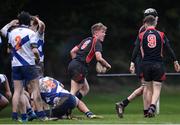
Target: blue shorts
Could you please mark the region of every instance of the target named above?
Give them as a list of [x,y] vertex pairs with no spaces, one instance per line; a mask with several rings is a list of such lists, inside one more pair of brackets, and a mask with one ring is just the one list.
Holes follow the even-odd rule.
[[76,100],[75,96],[74,96],[70,94],[68,94],[64,95],[69,97],[68,98],[67,100],[63,102],[64,103],[60,105],[55,107],[56,108],[52,109],[52,113],[53,117],[57,117],[60,118],[64,115],[68,113],[70,111],[76,107]]
[[13,75],[12,73],[13,79],[14,80],[29,80],[27,81],[32,80],[34,80],[32,79],[38,78],[38,73],[37,69],[35,65],[31,65],[27,66],[21,66],[13,67],[12,70]]

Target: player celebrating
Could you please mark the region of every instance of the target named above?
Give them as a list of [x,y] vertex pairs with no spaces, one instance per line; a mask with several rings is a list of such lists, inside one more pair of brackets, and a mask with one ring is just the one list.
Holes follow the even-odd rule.
[[[137,97],[142,95],[143,93],[144,85],[143,83],[144,81],[141,75],[139,74],[141,73],[140,68],[142,58],[141,56],[140,49],[136,58],[135,63],[136,71],[135,69],[136,74],[139,79],[140,83],[141,81],[141,86],[135,90],[134,91],[134,92],[130,94],[127,98],[122,101],[116,103],[116,111],[119,117],[121,118],[123,117],[124,109],[129,103],[130,102],[136,98]],[[158,15],[157,11],[153,8],[149,8],[145,10],[144,13],[144,17],[151,15],[155,17],[156,21],[158,21]],[[144,116],[146,116],[148,111],[149,110],[146,110],[148,106],[147,103],[147,101],[143,99],[144,105]],[[145,32],[145,25],[142,25],[140,29],[139,28],[139,33],[143,32],[144,30]],[[137,41],[138,40],[136,40],[135,45]]]
[[73,95],[68,92],[70,91],[65,90],[63,84],[56,80],[56,79],[49,77],[44,77],[39,80],[39,82],[40,90],[42,99],[48,104],[52,106],[53,106],[52,113],[52,117],[62,118],[62,116],[67,115],[69,115],[71,110],[75,108],[77,105],[77,107],[81,112],[85,113],[85,115],[89,118],[96,118],[98,117],[91,112],[90,111],[83,102]]
[[10,90],[9,83],[7,78],[4,74],[0,74],[0,85],[2,85],[2,83],[5,87],[5,96],[7,97],[4,97],[0,92],[0,111],[8,105],[9,103],[8,99],[11,99],[12,95]]
[[[143,97],[149,102],[147,110],[148,110],[147,117],[154,117],[155,115],[156,108],[156,104],[159,98],[162,84],[162,80],[163,81],[166,79],[163,61],[163,49],[166,48],[170,53],[172,57],[173,58],[175,71],[179,72],[180,70],[180,66],[176,58],[175,54],[170,45],[169,41],[164,33],[155,29],[157,22],[154,16],[150,15],[146,17],[145,16],[144,22],[146,30],[138,35],[138,39],[135,47],[133,51],[130,68],[131,73],[132,71],[133,73],[135,69],[134,65],[135,59],[138,53],[139,49],[141,50],[142,58],[142,62],[141,67],[142,75],[144,79],[144,88]],[[148,94],[152,93],[152,95]]]
[[89,85],[87,80],[86,77],[88,73],[88,69],[87,69],[89,64],[95,55],[97,61],[99,62],[108,69],[112,68],[111,67],[111,65],[104,59],[103,58],[101,53],[102,51],[102,43],[104,40],[105,34],[107,29],[106,25],[105,27],[102,23],[96,23],[91,27],[92,37],[89,37],[85,39],[78,45],[73,48],[70,53],[71,53],[72,61],[69,63],[68,70],[69,73],[71,78],[71,94],[75,95],[80,99],[88,93],[89,89]]

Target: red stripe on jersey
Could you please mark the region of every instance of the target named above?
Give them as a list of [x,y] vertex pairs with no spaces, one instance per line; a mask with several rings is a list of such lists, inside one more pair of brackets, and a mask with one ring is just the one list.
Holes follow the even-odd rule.
[[144,57],[144,53],[142,41],[143,41],[143,37],[147,29],[145,31],[139,34],[140,46],[140,47],[142,58]]
[[89,63],[91,61],[95,54],[95,45],[97,40],[94,36],[91,48],[87,56],[86,57],[86,63]]
[[163,44],[164,40],[164,33],[159,31],[158,32],[161,38],[161,57],[163,57],[163,52],[164,42]]

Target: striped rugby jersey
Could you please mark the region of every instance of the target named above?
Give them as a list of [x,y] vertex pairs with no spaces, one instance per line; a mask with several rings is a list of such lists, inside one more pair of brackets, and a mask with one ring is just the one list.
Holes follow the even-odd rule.
[[9,41],[8,41],[12,46],[12,67],[20,66],[35,65],[35,57],[32,51],[31,46],[32,43],[36,44],[35,32],[28,28],[27,26],[23,25],[14,29],[10,32],[8,34]]
[[40,62],[44,62],[44,55],[43,51],[44,39],[44,33],[40,34],[37,30],[36,35],[36,39],[38,47],[38,49],[40,57]]

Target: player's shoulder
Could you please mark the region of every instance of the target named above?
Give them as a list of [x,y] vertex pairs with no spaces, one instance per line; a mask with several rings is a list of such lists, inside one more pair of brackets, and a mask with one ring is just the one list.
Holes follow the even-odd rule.
[[146,29],[144,25],[142,25],[139,29],[138,33],[139,31],[139,34],[145,31]]

